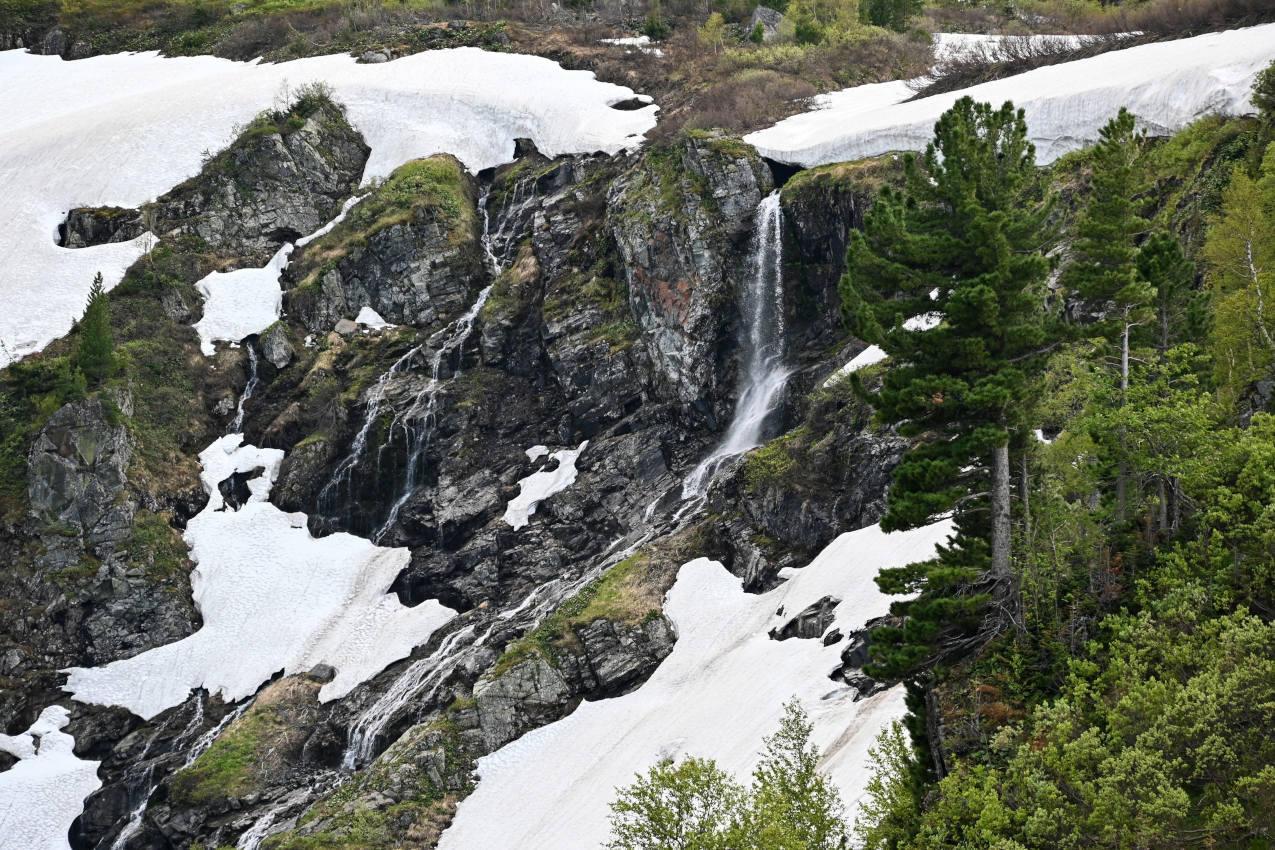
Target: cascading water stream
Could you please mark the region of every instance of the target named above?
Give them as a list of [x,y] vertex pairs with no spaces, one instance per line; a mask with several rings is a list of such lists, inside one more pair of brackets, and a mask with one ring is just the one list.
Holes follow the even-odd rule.
[[[378,544],[395,524],[402,509],[420,484],[419,478],[435,425],[438,399],[442,388],[461,375],[465,345],[473,331],[475,321],[489,297],[494,284],[490,284],[481,290],[476,300],[463,315],[441,331],[442,342],[435,350],[431,363],[430,381],[402,413],[396,415],[390,426],[390,437],[398,430],[403,433],[408,455],[403,484],[384,521],[369,537]],[[493,248],[487,204],[491,190],[488,186],[479,199],[478,206],[482,222],[481,242],[488,271],[493,279],[501,273],[501,264]],[[455,364],[449,378],[442,380],[442,365],[455,354]]]
[[755,216],[749,285],[743,290],[741,310],[747,333],[747,358],[742,389],[729,427],[723,441],[684,479],[682,496],[685,500],[701,497],[724,462],[762,444],[766,423],[782,393],[790,372],[784,363],[784,345],[782,255],[782,215],[780,193],[776,190],[761,201]]
[[342,767],[347,770],[359,769],[374,759],[377,741],[409,704],[428,708],[435,702],[454,671],[468,665],[476,674],[481,668],[472,664],[497,628],[502,626],[521,631],[528,631],[559,607],[563,600],[570,598],[613,566],[631,555],[654,536],[654,531],[648,528],[642,535],[617,551],[624,539],[617,540],[598,565],[575,579],[555,578],[537,586],[518,604],[487,621],[487,629],[476,637],[480,624],[472,623],[446,636],[433,652],[409,665],[378,700],[362,712],[351,726]]
[[[188,743],[203,724],[204,714],[204,695],[202,690],[197,696],[191,719],[174,740],[171,752],[186,750],[186,757],[180,769],[190,767],[213,743],[224,728],[244,711],[251,704],[251,700],[247,700],[227,713],[216,725],[202,734],[192,743]],[[144,784],[148,786],[147,792],[130,812],[128,820],[109,846],[109,850],[124,850],[129,840],[140,831],[145,813],[159,784],[152,781],[153,765],[148,765],[145,771]],[[154,736],[137,758],[138,762],[144,761],[154,741]]]
[[259,360],[254,346],[249,342],[245,343],[249,356],[250,373],[248,381],[238,401],[236,414],[229,427],[227,433],[241,433],[245,416],[245,404],[253,395],[259,384]]

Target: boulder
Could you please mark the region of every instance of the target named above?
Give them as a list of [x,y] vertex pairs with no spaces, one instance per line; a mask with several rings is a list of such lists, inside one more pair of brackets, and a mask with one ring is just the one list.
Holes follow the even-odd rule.
[[762,26],[762,37],[764,42],[769,42],[779,35],[781,26],[784,20],[784,15],[778,11],[759,4],[754,10],[745,28],[745,32],[751,36],[759,24]]

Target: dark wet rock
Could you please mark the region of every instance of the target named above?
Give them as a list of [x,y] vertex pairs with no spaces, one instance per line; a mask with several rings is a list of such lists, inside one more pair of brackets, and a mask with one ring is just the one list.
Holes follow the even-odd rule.
[[733,315],[735,281],[742,272],[738,262],[746,259],[752,217],[761,199],[771,190],[771,176],[752,148],[732,138],[706,134],[691,137],[672,149],[651,149],[611,185],[607,201],[607,222],[619,252],[636,330],[650,354],[653,383],[662,398],[697,405],[711,415],[723,414],[720,351],[731,346],[729,317]]
[[81,248],[135,239],[147,231],[146,224],[137,210],[114,207],[76,208],[69,212],[65,221],[58,227],[60,243],[65,248]]
[[826,595],[800,612],[781,627],[770,630],[770,638],[781,641],[794,638],[803,639],[821,638],[832,623],[835,616],[835,610],[842,600]]
[[246,264],[262,265],[279,246],[319,229],[336,215],[343,201],[358,187],[369,151],[361,135],[348,124],[340,107],[323,98],[303,110],[258,117],[231,147],[209,160],[201,174],[173,189],[142,210],[158,236],[193,235],[214,249],[231,252]]

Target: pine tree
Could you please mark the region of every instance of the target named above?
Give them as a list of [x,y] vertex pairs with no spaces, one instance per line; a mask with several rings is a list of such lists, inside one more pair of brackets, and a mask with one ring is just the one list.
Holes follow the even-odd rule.
[[1138,251],[1137,266],[1139,275],[1155,288],[1154,308],[1157,320],[1155,345],[1161,356],[1173,345],[1186,340],[1203,338],[1206,325],[1202,301],[1194,290],[1195,265],[1185,258],[1180,241],[1170,234],[1162,231],[1155,231]]
[[79,335],[73,359],[75,366],[81,370],[91,385],[99,384],[113,373],[115,366],[114,345],[111,333],[109,307],[100,271],[95,277],[88,298],[84,314],[78,325]]
[[874,632],[875,673],[893,677],[909,675],[933,657],[944,633],[969,631],[981,621],[992,593],[1004,609],[1017,605],[1010,565],[1010,449],[1025,444],[1024,404],[1058,330],[1044,308],[1042,289],[1049,265],[1037,248],[1044,241],[1046,206],[1029,198],[1035,158],[1023,115],[1007,102],[999,110],[965,97],[940,118],[924,158],[905,160],[906,190],[884,190],[865,219],[864,231],[852,233],[841,290],[844,316],[852,333],[881,346],[892,360],[879,392],[868,393],[882,422],[896,425],[902,435],[919,439],[894,472],[883,529],[917,528],[951,511],[957,532],[935,560],[883,572],[877,582],[887,593],[924,593],[916,599],[893,604],[894,613],[908,616],[902,628]]
[[[1064,284],[1078,293],[1096,309],[1107,313],[1094,330],[1119,347],[1119,379],[1121,400],[1128,392],[1131,335],[1134,329],[1153,320],[1154,315],[1150,307],[1156,293],[1139,272],[1137,244],[1149,228],[1149,222],[1138,214],[1139,197],[1146,191],[1140,175],[1139,160],[1145,145],[1145,135],[1135,130],[1135,117],[1124,108],[1100,131],[1100,139],[1094,149],[1091,198],[1077,221],[1073,252],[1076,257],[1063,276]],[[1122,520],[1126,511],[1128,472],[1122,464],[1116,476],[1117,514]]]

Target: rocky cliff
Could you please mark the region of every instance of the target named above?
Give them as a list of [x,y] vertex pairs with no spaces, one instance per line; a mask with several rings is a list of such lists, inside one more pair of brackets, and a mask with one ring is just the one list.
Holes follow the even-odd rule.
[[[367,833],[386,846],[430,847],[471,785],[473,760],[589,701],[637,688],[671,651],[677,636],[660,607],[681,563],[704,553],[720,559],[757,590],[844,531],[875,522],[901,441],[869,427],[870,411],[827,377],[862,345],[841,334],[835,289],[846,238],[889,164],[801,179],[783,190],[783,299],[791,389],[775,420],[786,436],[725,466],[702,502],[683,504],[682,479],[722,436],[740,395],[747,334],[738,296],[752,281],[755,211],[775,185],[769,168],[748,145],[721,133],[696,132],[637,154],[545,157],[524,141],[514,162],[474,176],[448,155],[409,162],[381,183],[355,190],[368,150],[333,104],[312,92],[287,111],[263,115],[191,180],[138,211],[74,210],[62,230],[68,248],[130,238],[141,222],[161,236],[161,247],[135,266],[112,298],[119,347],[129,353],[117,386],[65,404],[32,431],[23,514],[6,528],[3,598],[28,601],[0,630],[6,732],[19,729],[58,695],[60,667],[103,664],[182,637],[198,629],[181,529],[203,507],[194,455],[231,424],[251,443],[287,451],[271,499],[281,510],[306,512],[312,533],[352,532],[411,552],[392,589],[407,606],[435,598],[460,614],[417,649],[334,702],[317,698],[331,668],[279,679],[239,706],[197,690],[186,702],[145,722],[121,710],[71,703],[78,752],[102,760],[103,788],[90,798],[74,835],[76,847],[156,848],[266,841],[268,848],[335,846]],[[261,265],[278,247],[332,223],[328,231],[296,249],[283,276],[283,318],[263,332],[205,359],[191,326],[203,310],[194,285],[211,270]],[[524,526],[508,520],[507,506],[539,476],[552,477],[570,461],[575,479],[536,503]],[[247,500],[256,470],[219,483],[231,511]],[[797,638],[823,622],[815,610],[793,621]]]

